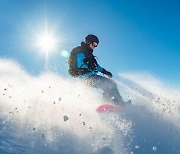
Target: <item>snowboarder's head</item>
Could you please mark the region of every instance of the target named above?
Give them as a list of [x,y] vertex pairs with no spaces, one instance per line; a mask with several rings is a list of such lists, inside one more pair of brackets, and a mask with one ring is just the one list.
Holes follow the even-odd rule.
[[93,49],[98,46],[99,42],[99,40],[97,36],[90,34],[88,35],[87,35],[85,39],[85,43],[87,43],[91,49]]

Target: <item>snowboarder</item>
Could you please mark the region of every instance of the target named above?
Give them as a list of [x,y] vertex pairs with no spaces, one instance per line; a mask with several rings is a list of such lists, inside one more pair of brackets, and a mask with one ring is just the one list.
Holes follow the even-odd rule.
[[[103,98],[107,101],[119,105],[119,104],[123,104],[125,103],[120,94],[118,90],[117,85],[111,78],[112,78],[112,73],[106,70],[99,65],[94,55],[93,54],[94,49],[98,46],[99,42],[99,40],[97,36],[90,34],[85,37],[85,41],[81,42],[81,45],[77,47],[73,48],[68,61],[69,67],[69,68],[68,72],[71,76],[80,78],[85,83],[88,85],[93,87],[102,89]],[[97,72],[101,72],[101,73],[106,75],[108,77],[98,75]]]

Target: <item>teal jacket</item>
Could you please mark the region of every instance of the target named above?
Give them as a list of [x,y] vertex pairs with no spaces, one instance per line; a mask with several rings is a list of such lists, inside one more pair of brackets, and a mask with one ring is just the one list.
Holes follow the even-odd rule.
[[69,71],[68,69],[69,74],[73,76],[74,77],[85,78],[93,75],[97,75],[98,72],[100,72],[102,73],[105,69],[100,66],[97,62],[94,55],[93,54],[93,50],[84,42],[82,42],[81,45],[73,49],[69,58],[68,62],[69,66]]
[[[77,68],[87,68],[88,70],[88,66],[85,62],[84,64],[85,57],[86,58],[84,53],[82,52],[80,53],[78,53],[77,56]],[[103,69],[98,63],[95,70],[89,70],[91,71],[87,73],[79,76],[79,78],[85,78],[93,75],[97,75],[98,72],[101,72],[102,74]]]

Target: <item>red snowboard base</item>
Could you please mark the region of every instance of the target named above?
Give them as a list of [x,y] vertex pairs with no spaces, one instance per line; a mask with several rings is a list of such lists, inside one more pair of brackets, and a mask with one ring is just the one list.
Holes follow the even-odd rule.
[[96,111],[99,113],[103,113],[116,112],[121,110],[123,108],[118,105],[104,104],[102,105],[100,105],[100,106],[96,108]]

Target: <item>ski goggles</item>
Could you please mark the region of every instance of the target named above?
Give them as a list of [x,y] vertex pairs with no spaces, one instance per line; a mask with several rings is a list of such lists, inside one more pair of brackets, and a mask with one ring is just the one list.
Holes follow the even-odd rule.
[[99,46],[98,45],[98,43],[94,42],[91,44],[95,47]]

